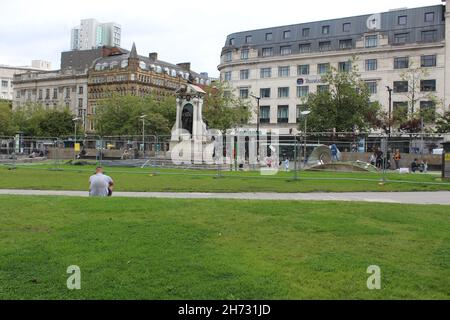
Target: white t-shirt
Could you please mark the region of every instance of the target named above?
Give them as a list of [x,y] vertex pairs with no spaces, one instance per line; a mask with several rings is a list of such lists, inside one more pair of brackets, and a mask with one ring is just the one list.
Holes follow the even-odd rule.
[[95,196],[104,197],[108,196],[108,189],[109,185],[114,181],[108,176],[100,173],[98,174],[92,175],[89,180],[90,184],[90,196]]

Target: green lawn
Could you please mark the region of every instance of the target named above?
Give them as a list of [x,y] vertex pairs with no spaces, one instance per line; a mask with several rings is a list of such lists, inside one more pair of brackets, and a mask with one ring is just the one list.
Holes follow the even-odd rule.
[[[218,171],[205,171],[158,169],[115,168],[106,168],[106,173],[112,176],[116,183],[116,191],[179,192],[322,192],[355,192],[378,191],[423,191],[450,190],[450,183],[442,183],[439,176],[430,174],[402,175],[395,173],[390,173],[385,176],[390,182],[380,186],[379,182],[382,177],[381,173],[341,173],[319,172],[299,172],[299,180],[294,181],[294,172],[286,173],[282,172],[275,176],[262,176],[257,172],[221,172],[222,177],[217,179]],[[52,171],[50,165],[34,165],[32,166],[21,166],[14,170],[10,170],[5,166],[0,167],[0,189],[10,188],[17,189],[74,190],[86,190],[88,186],[88,178],[94,172],[94,167],[61,166],[62,171]],[[398,183],[403,180],[408,183]]]
[[[450,208],[443,206],[418,206],[354,203],[289,202],[140,199],[96,199],[82,198],[1,196],[0,202],[0,299],[248,299],[450,299]],[[66,287],[66,270],[69,265],[78,265],[81,269],[81,291],[69,291]],[[382,290],[370,291],[366,287],[368,265],[379,265],[382,273]]]

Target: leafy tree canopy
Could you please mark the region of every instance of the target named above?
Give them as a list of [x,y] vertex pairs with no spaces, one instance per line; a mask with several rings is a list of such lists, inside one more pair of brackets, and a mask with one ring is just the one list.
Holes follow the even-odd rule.
[[242,99],[236,98],[229,86],[225,83],[217,82],[211,87],[206,88],[206,94],[204,100],[203,115],[204,119],[207,123],[209,128],[220,130],[225,133],[230,129],[238,127],[248,123],[251,115],[250,104]]
[[147,115],[145,122],[146,134],[155,134],[162,135],[170,133],[176,119],[176,102],[174,97],[168,97],[161,101],[156,101],[152,96],[141,97],[130,95],[115,95],[110,98],[104,100],[96,107],[95,127],[98,134],[103,135],[140,135],[142,132],[142,120],[139,118],[143,115]]
[[[376,127],[379,121],[380,107],[379,103],[374,103],[370,102],[370,94],[367,85],[361,78],[356,67],[352,67],[349,71],[339,71],[332,67],[327,74],[321,80],[328,86],[323,88],[316,93],[309,95],[305,102],[311,113],[308,117],[308,125],[311,130],[318,132],[352,132],[356,130],[363,131],[373,127]],[[354,60],[350,62],[355,66]]]

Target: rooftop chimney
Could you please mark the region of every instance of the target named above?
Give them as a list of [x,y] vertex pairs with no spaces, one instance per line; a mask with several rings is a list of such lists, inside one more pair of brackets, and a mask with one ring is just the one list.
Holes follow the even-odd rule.
[[153,61],[157,61],[158,59],[158,54],[157,52],[153,52],[149,54],[149,59]]
[[191,71],[191,64],[190,62],[187,62],[183,63],[179,63],[176,65],[183,69],[187,71]]

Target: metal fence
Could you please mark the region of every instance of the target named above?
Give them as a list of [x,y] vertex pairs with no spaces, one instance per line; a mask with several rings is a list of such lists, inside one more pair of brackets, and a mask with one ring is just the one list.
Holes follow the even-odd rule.
[[[200,161],[184,161],[178,164],[174,161],[172,151],[180,141],[173,141],[171,136],[164,135],[126,136],[102,136],[88,135],[81,137],[26,137],[19,135],[12,137],[0,137],[0,164],[16,166],[20,165],[45,163],[58,169],[64,164],[74,165],[99,164],[106,167],[141,168],[149,168],[155,171],[174,168],[195,170],[196,172],[179,171],[178,174],[207,174],[223,176],[232,171],[257,172],[266,169],[275,169],[279,172],[288,172],[297,180],[301,171],[340,172],[365,172],[379,175],[379,179],[386,179],[386,174],[393,171],[432,173],[438,177],[442,167],[442,144],[448,137],[436,134],[409,134],[388,136],[383,134],[327,133],[313,133],[297,135],[289,135],[257,134],[253,132],[224,137],[216,136],[201,137],[202,156]],[[398,151],[400,159],[395,156]]]

